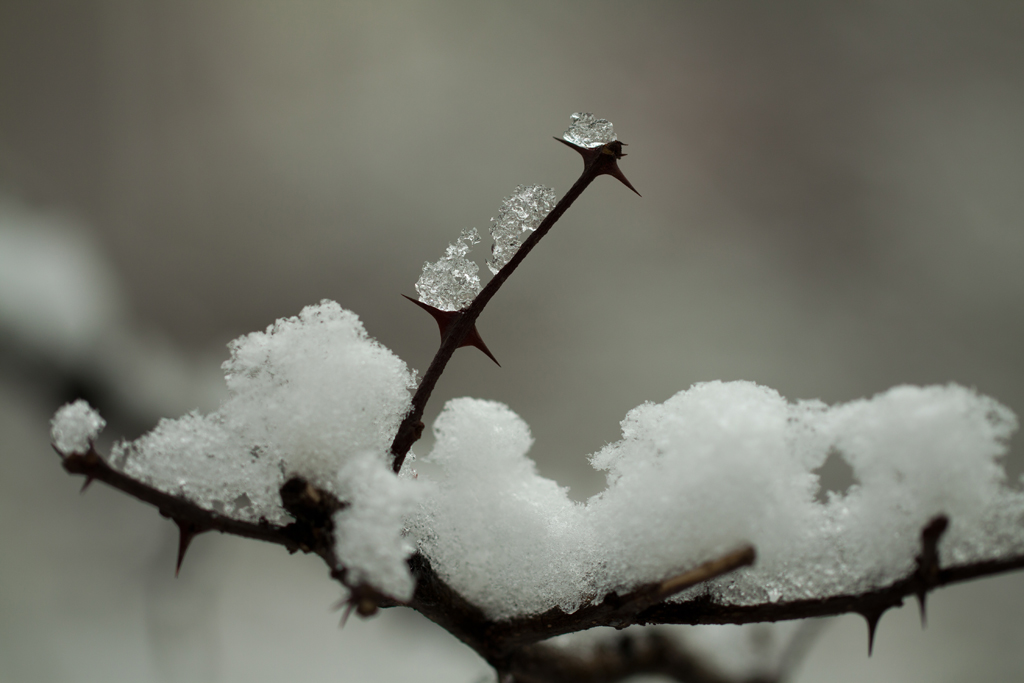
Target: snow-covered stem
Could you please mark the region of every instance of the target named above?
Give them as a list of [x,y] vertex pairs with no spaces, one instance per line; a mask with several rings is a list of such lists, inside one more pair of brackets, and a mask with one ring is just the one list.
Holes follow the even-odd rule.
[[[601,626],[676,624],[744,624],[859,613],[872,623],[887,609],[901,605],[908,596],[922,597],[935,588],[1024,568],[1024,555],[940,568],[931,561],[938,540],[934,521],[922,530],[922,548],[915,571],[900,580],[863,592],[807,600],[770,602],[740,606],[721,603],[705,593],[681,602],[663,602],[669,591],[674,593],[752,562],[752,550],[744,547],[675,578],[638,587],[626,595],[608,594],[600,604],[589,604],[570,614],[556,607],[543,613],[505,620],[494,620],[446,584],[420,552],[407,560],[417,585],[412,599],[404,604],[378,595],[366,596],[374,607],[404,606],[416,610],[470,646],[498,670],[512,673],[516,683],[555,680],[584,681],[614,681],[629,675],[656,670],[670,676],[686,671],[687,655],[666,651],[655,658],[629,656],[616,662],[616,677],[607,677],[575,655],[539,644],[548,638]],[[233,519],[158,490],[110,467],[92,448],[87,454],[61,454],[65,470],[106,484],[153,506],[184,528],[211,530],[278,544],[293,552],[299,550],[320,555],[328,566],[332,577],[347,587],[344,568],[334,554],[330,514],[317,514],[308,496],[304,498],[305,483],[291,480],[282,487],[282,500],[297,521],[284,526],[266,522],[252,523]],[[685,680],[739,682],[721,678],[697,677]],[[574,672],[569,678],[557,679],[557,672]],[[651,669],[652,661],[667,668]],[[313,501],[324,492],[316,492]]]
[[177,522],[193,524],[205,530],[214,530],[233,535],[283,545],[292,553],[303,548],[307,553],[313,550],[295,529],[266,522],[254,523],[237,519],[202,508],[184,497],[174,496],[133,478],[113,468],[93,448],[84,454],[77,453],[65,454],[55,447],[58,454],[62,456],[62,464],[67,473],[84,475],[86,479],[82,488],[83,492],[94,481],[100,481],[115,489],[157,508],[161,515]]
[[410,449],[422,432],[422,415],[434,388],[452,355],[475,325],[477,319],[492,298],[525,258],[597,176],[609,173],[621,154],[621,143],[613,142],[605,147],[614,147],[614,152],[593,154],[586,163],[583,173],[511,258],[477,295],[473,301],[448,328],[439,348],[422,379],[412,400],[411,408],[399,427],[391,447],[394,472],[399,472]]
[[[622,147],[618,140],[586,148],[562,140],[584,155],[584,172],[508,262],[464,310],[453,312],[440,347],[408,408],[412,376],[401,361],[367,337],[356,316],[329,301],[234,343],[227,370],[234,397],[217,414],[161,423],[148,442],[117,446],[112,457],[102,457],[93,446],[104,420],[83,401],[61,408],[53,424],[53,441],[67,471],[100,481],[154,506],[180,528],[179,561],[194,534],[215,530],[320,555],[333,578],[349,589],[348,605],[365,617],[381,607],[406,606],[423,614],[472,648],[510,683],[617,681],[639,673],[661,673],[681,680],[729,683],[784,680],[785,671],[762,679],[729,678],[714,672],[682,646],[654,635],[610,639],[618,646],[585,654],[542,641],[596,627],[656,624],[743,624],[858,613],[867,619],[871,634],[884,611],[915,595],[923,607],[928,592],[948,584],[1024,568],[1024,542],[997,546],[1001,554],[957,554],[957,537],[972,532],[972,509],[995,490],[997,501],[1010,501],[1018,525],[1022,501],[1004,494],[1001,470],[992,464],[1017,422],[1008,409],[961,388],[898,389],[874,400],[831,412],[817,402],[789,405],[775,393],[743,383],[699,385],[661,405],[647,404],[631,412],[623,424],[624,440],[594,455],[594,466],[610,472],[609,492],[588,504],[585,518],[553,482],[540,480],[525,457],[531,440],[526,425],[501,404],[461,399],[444,412],[449,423],[491,427],[462,435],[461,447],[442,424],[434,459],[447,472],[417,522],[401,510],[410,496],[388,489],[413,482],[411,477],[394,477],[421,431],[423,410],[453,351],[460,346],[493,295],[597,175],[611,174],[632,189],[617,167]],[[657,482],[654,476],[623,477],[643,470],[645,447],[656,448],[667,432],[673,445],[675,473],[694,471],[677,455],[703,442],[716,462],[771,463],[771,475],[739,477],[713,497],[719,521],[756,486],[773,477],[787,486],[733,516],[755,516],[767,506],[803,500],[815,520],[843,501],[835,497],[828,508],[812,503],[809,484],[830,443],[847,448],[851,464],[872,474],[871,455],[933,454],[946,430],[935,428],[944,414],[955,414],[983,465],[972,489],[953,471],[934,483],[911,467],[915,488],[886,472],[862,484],[845,502],[913,505],[922,490],[939,492],[900,524],[899,563],[871,583],[847,581],[827,589],[772,592],[772,571],[781,571],[796,584],[819,569],[811,552],[776,570],[772,565],[786,549],[758,528],[742,524],[701,545],[675,536],[674,520],[686,519],[697,529],[710,524],[702,509],[671,507],[634,515]],[[447,523],[450,538],[462,538],[461,553],[509,539],[494,523],[519,520],[517,508],[502,508],[471,534],[444,516],[466,518],[467,507],[436,505],[465,489],[491,502],[512,489],[477,490],[503,475],[480,458],[494,441],[494,462],[504,462],[512,485],[539,484],[558,505],[531,507],[542,531],[552,519],[568,528],[582,518],[585,535],[553,534],[547,548],[572,555],[572,572],[555,562],[524,563],[515,573],[505,571],[536,540],[525,536],[496,562],[469,566],[473,581],[454,571],[445,549],[422,533],[425,519]],[[742,394],[749,422],[682,440],[677,433],[731,408]],[[324,365],[289,362],[329,347],[340,360],[328,385],[364,388],[357,396],[319,391]],[[611,553],[590,553],[604,535],[604,543],[618,543],[624,567],[648,564],[648,570],[592,580]],[[285,430],[244,432],[277,417],[301,395],[311,416],[297,423],[289,412]],[[183,483],[174,471],[224,451],[236,450],[213,470]],[[317,431],[349,415],[371,415],[372,429],[342,429],[316,440]],[[758,566],[710,586],[704,583],[755,562],[754,547],[746,545],[723,555],[720,550],[743,540],[757,542],[762,558]],[[888,432],[901,413],[917,418],[909,443]],[[569,577],[554,595],[537,591],[527,606],[515,600],[554,577]],[[883,515],[862,518],[866,538],[885,535]],[[377,550],[388,545],[385,569],[379,572],[361,549]],[[504,605],[487,602],[504,584],[522,590]],[[687,501],[705,479],[660,497]],[[704,406],[671,432],[658,426]],[[689,555],[658,557],[659,546],[687,548]],[[389,570],[405,583],[372,583]],[[865,417],[897,410],[872,428]],[[742,592],[766,575],[765,591]],[[419,552],[404,543],[401,530],[419,542]],[[941,556],[938,547],[951,523],[956,522]],[[614,533],[645,542],[633,545],[614,539]],[[370,359],[373,373],[353,373]],[[705,475],[733,472],[719,467],[704,469]],[[445,526],[426,526],[440,538]],[[796,517],[791,529],[810,528]],[[370,523],[384,518],[394,529]],[[238,514],[224,514],[226,500]]]

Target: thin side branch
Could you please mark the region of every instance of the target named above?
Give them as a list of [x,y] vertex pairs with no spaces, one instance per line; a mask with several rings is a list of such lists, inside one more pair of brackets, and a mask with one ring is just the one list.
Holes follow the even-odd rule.
[[756,554],[751,546],[745,546],[675,577],[641,586],[625,594],[610,593],[598,604],[590,604],[569,615],[557,607],[540,614],[499,621],[489,620],[480,609],[455,593],[433,570],[427,558],[418,554],[409,561],[418,583],[413,599],[408,605],[438,623],[490,661],[501,661],[523,647],[555,636],[601,626],[624,627],[637,622],[637,617],[652,605],[696,584],[722,575],[753,563]]
[[412,445],[419,437],[423,428],[418,428],[426,405],[436,384],[455,350],[461,346],[490,300],[526,257],[596,177],[605,173],[619,178],[628,185],[617,166],[617,159],[623,156],[621,152],[622,143],[614,142],[584,154],[585,166],[583,173],[529,237],[523,243],[514,255],[478,294],[471,304],[450,324],[438,350],[422,379],[412,400],[410,411],[399,426],[391,447],[394,473],[399,472]]
[[113,468],[92,448],[85,454],[63,454],[55,447],[65,469],[68,473],[85,475],[87,485],[96,479],[141,501],[155,506],[162,515],[178,522],[191,525],[198,529],[210,530],[282,545],[292,552],[300,550],[311,553],[312,548],[293,525],[281,526],[263,520],[257,523],[238,520],[198,506],[185,498],[172,495],[134,479]]

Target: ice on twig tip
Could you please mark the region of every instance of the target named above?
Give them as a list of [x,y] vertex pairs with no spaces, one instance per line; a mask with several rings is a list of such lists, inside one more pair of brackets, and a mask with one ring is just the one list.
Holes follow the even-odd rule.
[[93,442],[106,425],[106,421],[83,398],[65,405],[59,409],[52,420],[51,436],[53,443],[62,454],[69,455],[73,453],[84,454],[88,452]]
[[476,228],[467,230],[463,230],[459,238],[447,248],[445,256],[433,263],[425,263],[420,277],[415,286],[421,301],[442,310],[449,311],[461,310],[470,304],[480,290],[479,265],[465,258],[471,247],[481,241]]
[[595,148],[617,140],[616,136],[613,130],[613,124],[605,119],[598,119],[591,113],[573,113],[571,117],[571,123],[569,129],[562,135],[565,140],[580,147],[589,148]]
[[523,186],[518,185],[512,195],[504,199],[497,218],[493,219],[490,230],[494,243],[491,249],[492,256],[487,262],[488,267],[494,275],[506,264],[519,249],[523,232],[535,230],[555,206],[557,198],[553,189],[542,185]]

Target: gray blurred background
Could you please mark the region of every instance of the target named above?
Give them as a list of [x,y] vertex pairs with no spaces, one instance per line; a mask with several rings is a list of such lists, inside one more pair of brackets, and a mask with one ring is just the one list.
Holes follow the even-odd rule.
[[[544,183],[563,194],[580,172],[580,158],[554,141],[577,110],[611,119],[630,154],[620,165],[643,199],[608,178],[598,179],[487,308],[478,327],[502,369],[472,348],[457,353],[427,410],[428,425],[448,398],[465,395],[505,401],[532,426],[538,467],[583,500],[603,486],[585,457],[619,436],[618,423],[629,409],[709,379],[749,379],[775,388],[791,399],[853,400],[899,384],[962,383],[1024,412],[1024,3],[823,3],[539,2],[0,1],[0,186],[9,218],[0,236],[0,399],[0,681],[440,680],[473,682],[486,668],[468,651],[414,615],[393,612],[338,632],[330,605],[339,595],[318,561],[235,539],[201,536],[174,582],[172,526],[149,508],[97,485],[82,497],[48,448],[48,418],[65,399],[84,394],[111,420],[105,437],[137,436],[161,416],[217,407],[226,342],[327,297],[358,313],[370,333],[422,373],[437,346],[435,323],[407,302],[424,261],[437,259],[463,227],[486,231],[502,200],[518,184]],[[885,617],[870,661],[863,622],[847,616],[825,630],[798,681],[1024,681],[1024,579],[1012,576],[941,591],[930,603],[930,627],[921,632],[915,608]],[[1005,463],[1014,481],[1024,469],[1020,437]],[[482,268],[489,240],[473,252]]]

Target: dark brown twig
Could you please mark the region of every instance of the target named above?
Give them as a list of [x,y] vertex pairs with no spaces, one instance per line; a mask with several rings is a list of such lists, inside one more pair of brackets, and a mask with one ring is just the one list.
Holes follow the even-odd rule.
[[62,459],[63,468],[69,473],[85,475],[87,481],[100,481],[141,501],[155,506],[163,516],[196,529],[211,530],[282,545],[292,552],[302,549],[308,553],[312,550],[291,525],[281,526],[264,521],[256,523],[239,520],[200,507],[183,497],[174,496],[147,484],[138,481],[113,468],[93,449],[84,454],[73,453],[65,455],[55,448]]
[[524,259],[589,185],[599,175],[608,174],[619,179],[633,189],[618,168],[617,161],[622,155],[622,142],[614,142],[589,150],[565,143],[582,153],[585,163],[584,171],[576,182],[542,221],[535,231],[526,239],[514,255],[478,294],[471,304],[448,323],[441,344],[417,389],[412,401],[410,410],[398,428],[391,447],[394,473],[400,471],[409,450],[419,435],[416,426],[421,420],[425,407],[436,384],[455,350],[464,344],[466,337],[473,330],[477,319],[491,299]]
[[[347,504],[298,477],[288,481],[281,487],[282,505],[296,520],[287,525],[237,520],[136,480],[114,469],[91,446],[87,453],[60,453],[67,472],[86,476],[83,490],[95,479],[154,506],[178,525],[180,532],[178,567],[193,536],[211,530],[283,545],[290,551],[314,552],[325,560],[332,577],[350,589],[349,608],[366,617],[381,607],[404,605],[422,613],[474,649],[500,672],[501,680],[522,683],[565,681],[572,683],[610,683],[638,673],[659,673],[698,683],[737,683],[720,677],[687,651],[654,632],[639,638],[621,637],[615,647],[598,651],[590,658],[541,642],[552,637],[600,626],[624,627],[633,624],[737,624],[828,616],[855,612],[867,617],[872,636],[880,615],[913,594],[919,598],[923,619],[926,593],[940,586],[1024,568],[1024,555],[946,568],[939,567],[938,545],[950,521],[944,516],[936,517],[924,528],[916,568],[909,576],[873,590],[813,599],[736,606],[720,602],[710,590],[681,602],[664,602],[684,590],[754,562],[754,548],[745,547],[666,580],[645,585],[624,594],[610,593],[597,605],[584,598],[584,606],[570,615],[556,607],[542,613],[496,621],[445,583],[424,555],[414,554],[408,562],[417,584],[411,601],[402,604],[364,585],[348,585],[343,560],[335,555],[333,515]],[[411,446],[421,435],[423,410],[452,353],[461,346],[472,342],[477,318],[500,287],[564,213],[598,175],[610,174],[636,192],[617,166],[623,144],[616,142],[588,149],[559,140],[582,154],[585,171],[513,256],[466,309],[444,317],[441,344],[415,395],[410,410],[397,430],[391,448],[394,472],[398,473]],[[480,339],[479,346],[490,355]]]

